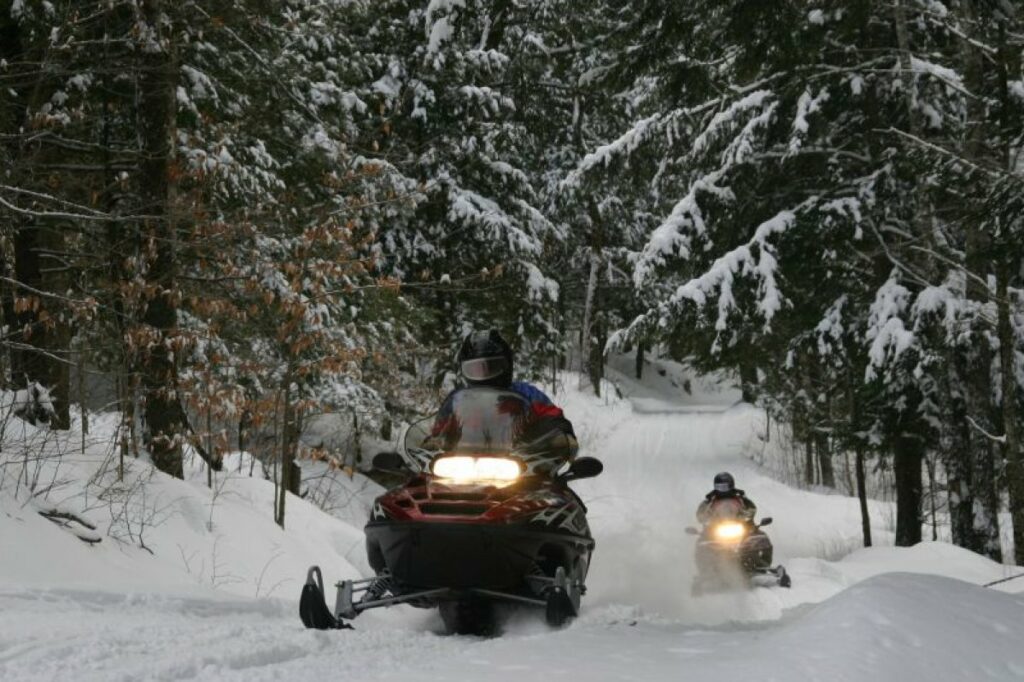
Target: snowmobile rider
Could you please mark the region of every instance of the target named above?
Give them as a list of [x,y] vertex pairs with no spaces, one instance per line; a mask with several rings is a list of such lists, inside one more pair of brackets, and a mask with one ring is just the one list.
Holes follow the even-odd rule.
[[756,505],[746,496],[744,491],[735,487],[734,477],[729,472],[722,472],[715,475],[713,482],[713,488],[706,496],[699,506],[696,514],[699,522],[704,525],[723,511],[722,505],[732,506],[736,518],[752,523],[756,513]]
[[[538,388],[527,382],[513,380],[514,355],[510,346],[497,330],[473,332],[465,337],[457,356],[461,375],[468,388],[485,387],[513,392],[523,397],[530,404],[530,419],[528,433],[543,434],[557,429],[567,436],[569,450],[567,460],[574,458],[578,447],[573,427],[560,408],[553,404],[550,398]],[[433,430],[435,435],[443,431],[452,413],[453,399],[460,389],[456,389],[447,396],[437,416]],[[531,436],[525,435],[524,440],[529,441]]]

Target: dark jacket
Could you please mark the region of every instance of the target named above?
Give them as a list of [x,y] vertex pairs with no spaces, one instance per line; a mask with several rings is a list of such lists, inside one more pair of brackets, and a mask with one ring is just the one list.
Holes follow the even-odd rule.
[[[755,504],[745,495],[745,491],[738,488],[728,492],[723,493],[713,490],[707,494],[699,506],[697,512],[697,520],[702,524],[706,524],[718,514],[724,514],[743,520],[753,522],[757,509]],[[720,506],[725,505],[734,508],[727,511]]]

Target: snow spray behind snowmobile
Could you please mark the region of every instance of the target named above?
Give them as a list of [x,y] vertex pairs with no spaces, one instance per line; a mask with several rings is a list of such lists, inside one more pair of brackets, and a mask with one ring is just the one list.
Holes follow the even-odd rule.
[[773,546],[768,536],[761,528],[772,523],[772,517],[766,517],[758,524],[749,518],[745,518],[739,505],[735,500],[723,499],[715,504],[708,519],[701,530],[691,527],[686,528],[686,533],[698,536],[695,556],[697,573],[692,585],[692,594],[699,595],[709,591],[748,587],[756,583],[757,577],[766,576],[781,587],[791,587],[791,579],[783,566],[772,566]]
[[502,601],[544,607],[547,623],[557,627],[578,614],[594,544],[586,518],[586,506],[568,486],[568,482],[598,475],[603,467],[596,458],[575,458],[572,438],[560,430],[544,431],[544,423],[532,420],[529,402],[516,393],[489,388],[468,388],[454,394],[451,416],[438,421],[432,417],[412,425],[404,438],[404,455],[383,452],[374,459],[375,469],[408,476],[405,482],[376,499],[365,530],[368,559],[376,574],[372,579],[339,582],[334,612],[326,606],[320,569],[314,566],[309,571],[300,603],[300,614],[306,627],[322,629],[348,627],[344,622],[369,609],[403,603],[422,608],[438,607],[449,632],[464,634],[490,634],[494,625],[494,605]]

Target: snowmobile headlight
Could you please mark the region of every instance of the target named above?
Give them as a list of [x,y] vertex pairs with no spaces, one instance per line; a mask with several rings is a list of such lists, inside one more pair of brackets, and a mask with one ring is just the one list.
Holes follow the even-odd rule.
[[471,483],[484,482],[500,484],[507,484],[517,479],[522,471],[519,463],[512,459],[501,457],[491,457],[483,456],[477,457],[460,455],[442,457],[436,460],[432,467],[433,475],[459,483]]
[[741,539],[746,533],[746,529],[743,524],[735,522],[725,522],[715,526],[714,531],[714,535],[717,540],[735,541]]

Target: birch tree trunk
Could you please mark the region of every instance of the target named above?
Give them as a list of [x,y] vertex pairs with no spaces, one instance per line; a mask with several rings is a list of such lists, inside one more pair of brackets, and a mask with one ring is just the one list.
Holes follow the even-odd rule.
[[815,434],[815,449],[820,470],[821,476],[821,484],[826,487],[835,488],[835,476],[829,437],[827,433],[818,430]]
[[589,371],[590,363],[591,333],[594,300],[597,286],[599,263],[599,253],[597,247],[592,247],[590,254],[590,265],[587,290],[586,291],[583,324],[580,342],[580,355],[581,361],[579,387],[582,391],[589,379],[590,375]]

